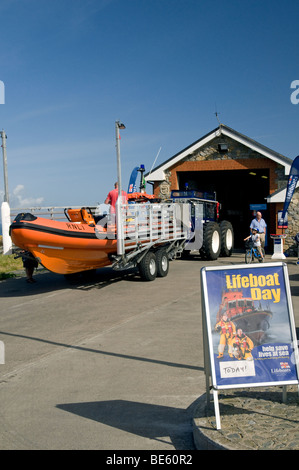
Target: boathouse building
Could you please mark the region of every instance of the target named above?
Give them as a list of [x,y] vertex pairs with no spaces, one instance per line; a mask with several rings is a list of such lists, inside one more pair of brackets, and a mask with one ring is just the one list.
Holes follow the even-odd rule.
[[[270,234],[283,233],[277,226],[277,219],[278,211],[282,209],[285,197],[287,182],[292,160],[272,150],[225,125],[221,124],[219,126],[155,168],[150,174],[145,175],[147,182],[152,184],[154,194],[163,199],[168,199],[172,190],[185,189],[186,185],[190,189],[216,192],[216,198],[221,204],[221,214],[222,218],[230,221],[234,228],[236,248],[244,247],[243,239],[249,235],[249,225],[257,210],[261,211],[268,225],[267,236],[267,245],[271,250],[272,242]],[[285,250],[293,244],[291,237],[299,231],[299,215],[296,219],[296,207],[299,197],[296,191],[289,209],[289,226],[285,233],[290,234],[285,241]]]

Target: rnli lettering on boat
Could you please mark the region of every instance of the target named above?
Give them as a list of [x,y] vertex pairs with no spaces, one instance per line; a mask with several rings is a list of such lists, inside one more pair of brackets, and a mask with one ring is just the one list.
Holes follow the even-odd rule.
[[84,231],[85,229],[84,224],[67,223],[66,224],[69,229],[79,230]]
[[[274,286],[280,286],[279,277],[278,273],[257,276],[250,273],[248,276],[242,276],[241,274],[235,275],[226,275],[226,283],[227,289],[246,288],[251,288],[251,296],[253,300],[273,300],[274,303],[278,303],[280,300],[280,288]],[[266,287],[265,290],[261,288]]]

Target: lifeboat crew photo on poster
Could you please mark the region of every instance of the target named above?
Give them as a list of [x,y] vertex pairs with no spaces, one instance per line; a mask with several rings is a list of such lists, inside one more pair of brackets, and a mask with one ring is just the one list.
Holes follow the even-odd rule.
[[218,354],[217,358],[222,358],[224,354],[225,348],[227,345],[229,357],[233,357],[233,352],[232,339],[236,332],[236,328],[234,323],[228,319],[227,315],[224,313],[221,319],[215,326],[215,330],[220,333],[220,340],[218,348],[219,356]]

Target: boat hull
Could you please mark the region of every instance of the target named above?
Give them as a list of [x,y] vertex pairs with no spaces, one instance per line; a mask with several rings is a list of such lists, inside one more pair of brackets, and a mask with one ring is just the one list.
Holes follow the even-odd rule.
[[270,327],[269,323],[272,317],[272,313],[269,311],[262,311],[257,310],[239,315],[234,316],[230,318],[234,323],[237,329],[241,328],[247,335],[251,338],[255,345],[258,345],[262,343],[266,336],[266,332]]
[[44,267],[50,271],[61,274],[71,274],[95,269],[111,265],[111,255],[116,254],[117,250],[117,241],[115,237],[107,238],[107,233],[102,228],[89,226],[88,224],[56,221],[35,217],[30,214],[18,215],[11,225],[10,230],[12,241],[17,247],[31,252]]

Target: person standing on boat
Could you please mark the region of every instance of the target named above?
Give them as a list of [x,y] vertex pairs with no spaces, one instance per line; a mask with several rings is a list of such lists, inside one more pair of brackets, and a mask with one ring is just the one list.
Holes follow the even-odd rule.
[[[116,218],[116,204],[118,197],[118,184],[117,181],[114,185],[114,189],[109,192],[106,199],[105,200],[105,204],[110,204],[110,216],[111,224],[115,224]],[[126,204],[128,199],[127,197],[127,193],[124,191],[122,191],[122,203]]]
[[256,218],[251,221],[250,228],[252,234],[254,228],[260,236],[261,244],[262,248],[264,248],[265,244],[265,238],[267,225],[265,221],[262,217],[262,216],[261,212],[257,211],[256,214]]
[[230,357],[233,357],[233,349],[231,340],[236,333],[236,329],[235,325],[228,317],[226,313],[224,313],[221,319],[215,326],[215,330],[220,333],[220,340],[218,348],[218,354],[217,358],[220,359],[223,357],[226,345],[228,348],[228,353]]

